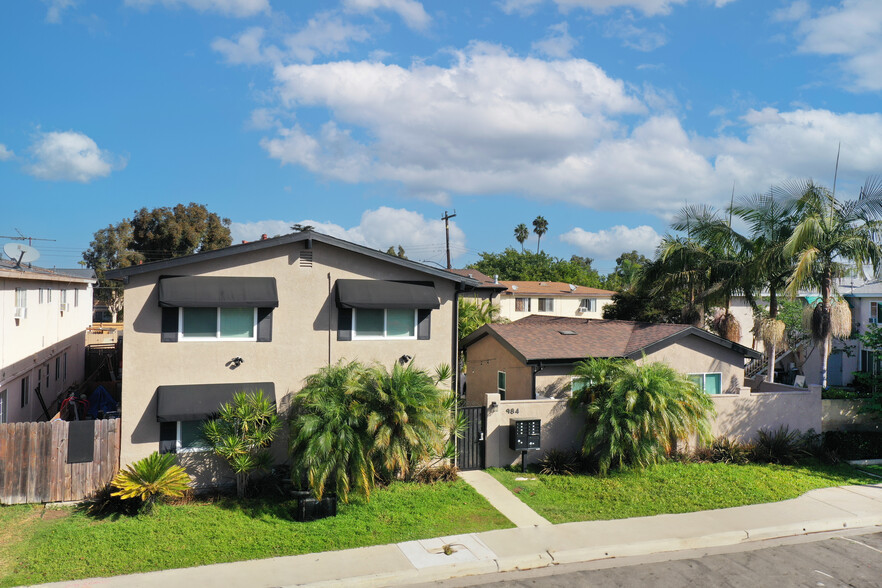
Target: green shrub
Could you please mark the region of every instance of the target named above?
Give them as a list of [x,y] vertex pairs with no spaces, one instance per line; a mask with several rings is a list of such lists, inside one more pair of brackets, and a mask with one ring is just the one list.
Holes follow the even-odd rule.
[[181,497],[188,490],[190,479],[183,467],[175,464],[175,454],[161,454],[154,452],[149,456],[130,465],[116,475],[110,484],[118,490],[110,495],[117,496],[125,500],[140,500],[140,510],[150,512],[156,500],[161,497]]
[[718,463],[724,463],[742,465],[749,463],[754,449],[752,445],[742,443],[723,436],[715,438],[711,446],[711,457],[710,461]]
[[869,459],[882,458],[882,431],[831,431],[824,433],[824,449],[846,460]]
[[573,475],[577,468],[577,462],[574,456],[571,452],[556,449],[552,449],[547,451],[539,461],[540,473],[547,475]]
[[846,400],[851,399],[856,399],[867,398],[871,396],[870,391],[862,388],[859,383],[860,376],[865,376],[868,374],[854,373],[856,388],[851,388],[831,387],[822,390],[822,399],[842,399]]
[[757,432],[757,439],[754,445],[753,453],[755,461],[785,465],[794,464],[808,455],[803,446],[802,437],[799,431],[790,431],[788,426],[781,425],[777,430],[761,429]]

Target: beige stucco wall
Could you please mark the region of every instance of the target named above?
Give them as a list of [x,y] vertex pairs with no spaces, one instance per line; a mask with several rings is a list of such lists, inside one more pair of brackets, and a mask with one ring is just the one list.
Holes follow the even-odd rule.
[[860,411],[863,400],[823,399],[822,404],[822,431],[882,431],[882,420]]
[[653,362],[658,361],[666,363],[679,372],[687,374],[692,373],[722,373],[722,393],[737,393],[744,384],[744,356],[735,351],[693,335],[689,335],[666,347],[646,355],[646,361]]
[[738,394],[713,396],[713,400],[717,415],[713,423],[712,431],[714,436],[724,436],[742,441],[749,441],[754,439],[758,430],[763,429],[775,430],[782,426],[787,426],[792,431],[796,430],[806,432],[812,429],[816,432],[821,432],[822,427],[821,388],[813,386],[810,390],[778,392],[752,392],[747,388],[742,388]]
[[[46,420],[34,390],[39,382],[40,392],[48,406],[69,386],[82,381],[85,361],[85,331],[91,321],[93,285],[56,276],[34,279],[33,274],[5,270],[0,273],[0,397],[5,397],[7,422]],[[13,317],[16,303],[16,288],[27,289],[27,318],[17,320]],[[29,401],[25,407],[21,407],[21,384],[26,376],[29,382]],[[45,295],[42,305],[39,301],[39,288],[52,289],[52,303]],[[66,290],[69,309],[62,314],[60,307],[62,290]],[[56,373],[56,358],[60,358],[60,370]],[[50,375],[48,388],[45,383],[47,369]]]
[[[497,298],[500,308],[500,316],[513,321],[523,318],[532,314],[541,315],[591,319],[601,319],[603,308],[612,302],[611,298],[583,296],[579,297],[557,296],[542,296],[542,298],[554,298],[553,312],[539,312],[539,300],[540,296],[536,295],[525,296],[505,294]],[[582,298],[594,298],[596,302],[596,312],[578,312],[579,304]],[[531,310],[522,312],[515,310],[515,297],[531,299]]]
[[[126,464],[158,450],[159,428],[156,418],[156,388],[161,385],[200,384],[271,381],[275,383],[277,401],[283,410],[290,396],[301,389],[305,377],[331,362],[353,360],[390,366],[401,356],[410,355],[418,367],[430,369],[441,363],[451,363],[454,337],[455,284],[439,278],[434,279],[442,307],[431,314],[431,340],[336,341],[337,312],[332,289],[336,280],[343,278],[367,278],[397,280],[429,280],[433,278],[421,272],[344,250],[315,241],[312,268],[300,267],[299,252],[306,246],[303,242],[277,246],[212,260],[203,261],[164,272],[153,272],[132,276],[126,288],[122,407],[122,436],[121,463]],[[160,274],[256,277],[276,277],[280,306],[273,310],[272,342],[184,341],[173,343],[160,343],[161,321],[157,284]],[[232,357],[242,357],[245,363],[233,371],[225,365]]]
[[567,408],[566,401],[547,399],[516,401],[499,401],[499,395],[489,394],[486,400],[487,411],[486,462],[487,467],[498,467],[521,463],[521,453],[509,449],[509,429],[511,419],[537,418],[541,420],[540,450],[527,452],[527,465],[535,463],[551,448],[572,451],[579,449],[582,429],[585,420],[577,413]]
[[506,371],[506,400],[527,400],[532,398],[532,368],[524,364],[491,336],[486,336],[468,348],[466,358],[466,401],[468,406],[483,406],[485,394],[497,392],[498,371]]

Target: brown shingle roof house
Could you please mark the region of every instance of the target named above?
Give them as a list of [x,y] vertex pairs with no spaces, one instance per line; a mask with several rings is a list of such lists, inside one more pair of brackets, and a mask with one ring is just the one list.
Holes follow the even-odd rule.
[[619,357],[645,361],[664,361],[682,373],[695,375],[709,394],[736,392],[744,385],[744,368],[746,359],[761,356],[758,352],[688,325],[643,323],[637,322],[532,315],[512,323],[485,325],[464,339],[461,345],[467,357],[467,400],[469,405],[482,405],[486,393],[499,393],[508,400],[554,397],[561,396],[576,362],[592,357],[603,358]]

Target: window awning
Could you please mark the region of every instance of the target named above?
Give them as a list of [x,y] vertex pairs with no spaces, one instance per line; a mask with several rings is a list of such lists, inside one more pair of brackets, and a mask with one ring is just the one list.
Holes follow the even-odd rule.
[[336,283],[336,301],[339,308],[350,309],[354,308],[371,309],[440,309],[440,303],[434,286],[410,283],[376,280],[338,279]]
[[241,307],[278,308],[278,297],[275,277],[226,277],[204,276],[163,277],[159,281],[159,306],[164,307],[219,307],[224,308]]
[[262,389],[264,396],[275,400],[274,382],[258,382],[256,383],[202,384],[158,386],[157,391],[157,421],[166,422],[202,420],[217,412],[221,405],[231,401],[236,392],[255,392]]

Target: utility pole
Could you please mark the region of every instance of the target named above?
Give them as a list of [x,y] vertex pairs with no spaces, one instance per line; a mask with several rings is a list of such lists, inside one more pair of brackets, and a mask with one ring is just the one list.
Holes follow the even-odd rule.
[[454,209],[454,214],[449,215],[446,210],[442,218],[445,222],[446,244],[447,269],[452,269],[450,254],[449,227],[449,219],[456,216],[456,212]]

